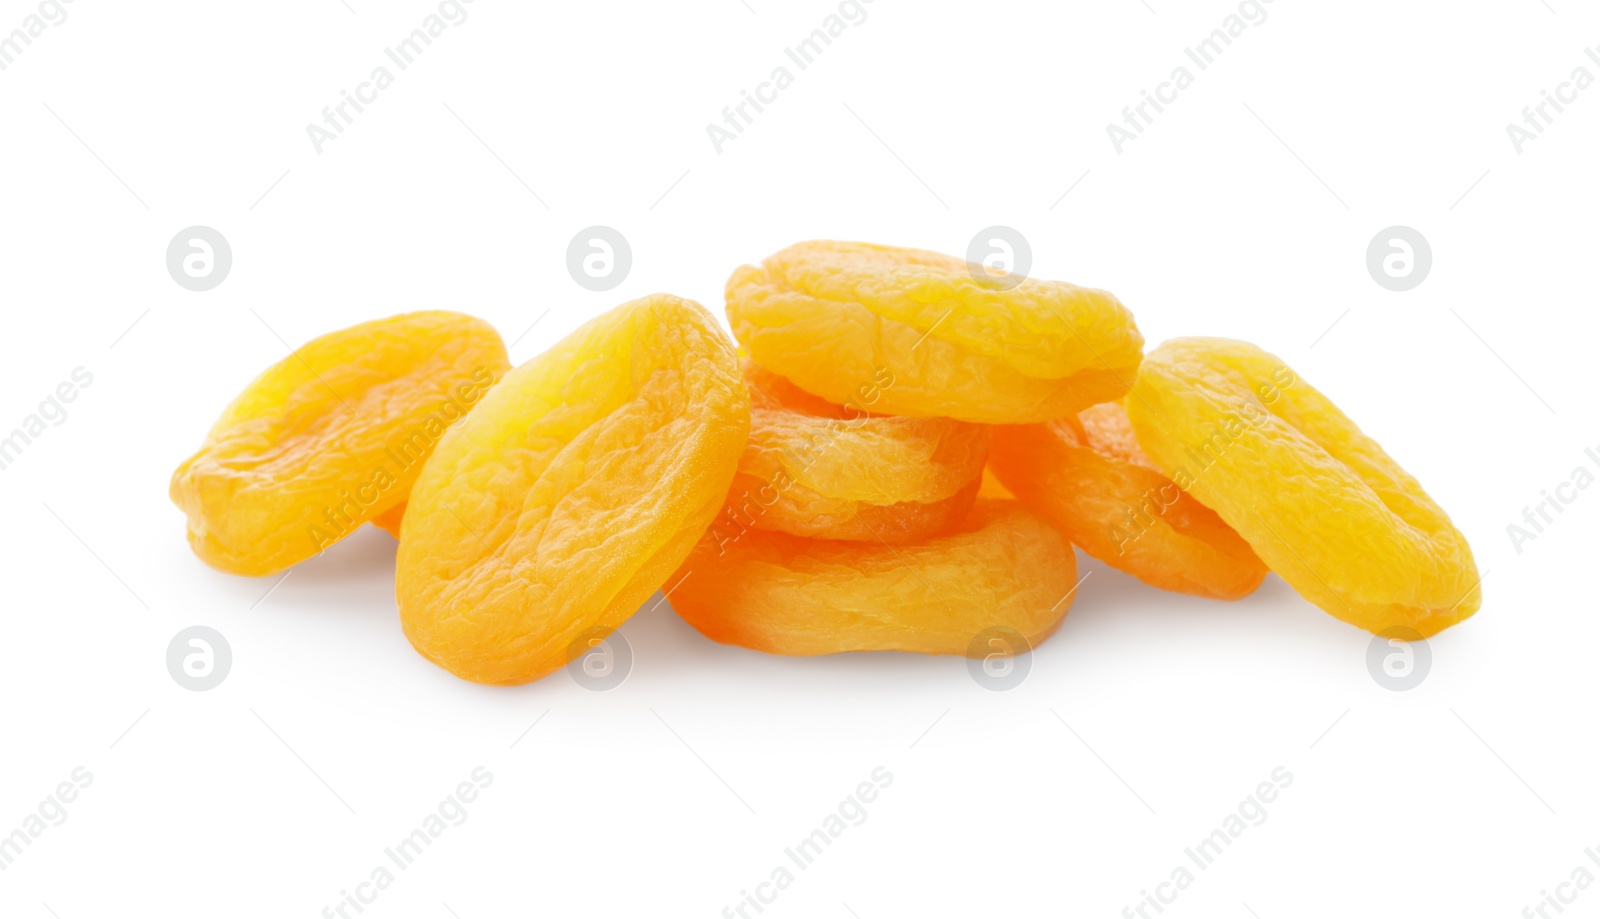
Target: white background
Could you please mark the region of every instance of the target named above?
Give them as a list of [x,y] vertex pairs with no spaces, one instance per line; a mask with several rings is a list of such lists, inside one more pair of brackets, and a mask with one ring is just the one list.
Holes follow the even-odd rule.
[[[720,155],[704,130],[837,6],[775,0],[545,4],[480,0],[319,156],[304,130],[436,7],[428,2],[77,3],[0,75],[1,428],[8,432],[79,365],[94,375],[68,414],[0,475],[6,631],[0,642],[0,835],[17,828],[80,765],[94,781],[0,876],[0,913],[11,918],[320,916],[481,764],[495,779],[452,827],[366,909],[379,917],[722,916],[880,765],[894,782],[762,916],[1123,915],[1280,765],[1294,782],[1165,912],[1166,917],[1520,916],[1600,846],[1594,762],[1597,488],[1517,552],[1506,529],[1600,447],[1592,398],[1600,87],[1588,90],[1519,154],[1504,127],[1583,64],[1600,16],[1573,0],[1471,3],[1279,1],[1119,156],[1104,129],[1237,7],[1227,3],[878,1]],[[730,269],[805,238],[864,239],[958,252],[990,224],[1015,226],[1032,242],[1035,275],[1109,288],[1130,305],[1151,345],[1181,333],[1246,337],[1273,351],[1338,403],[1425,484],[1470,538],[1485,576],[1483,611],[1432,641],[1432,673],[1411,692],[1386,691],[1366,671],[1369,636],[1312,608],[1276,578],[1234,605],[1161,593],[1095,563],[1066,622],[1012,692],[980,689],[958,658],[871,654],[807,661],[710,644],[663,606],[626,624],[636,666],[619,690],[595,694],[561,673],[519,689],[460,682],[410,650],[394,613],[392,540],[371,528],[279,581],[214,573],[190,554],[166,482],[233,394],[290,346],[368,317],[441,306],[485,316],[524,361],[600,310],[653,290],[691,296],[717,311]],[[633,271],[616,291],[583,291],[563,266],[571,236],[594,223],[617,227],[633,244]],[[195,223],[218,228],[233,244],[232,275],[206,294],[180,289],[163,265],[168,240]],[[1396,223],[1418,228],[1433,244],[1432,275],[1407,294],[1380,289],[1364,267],[1373,234]],[[227,682],[204,694],[180,689],[165,669],[167,642],[193,623],[219,629],[235,654]],[[3,0],[0,32],[16,27],[37,5]],[[1600,887],[1568,909],[1600,910]]]

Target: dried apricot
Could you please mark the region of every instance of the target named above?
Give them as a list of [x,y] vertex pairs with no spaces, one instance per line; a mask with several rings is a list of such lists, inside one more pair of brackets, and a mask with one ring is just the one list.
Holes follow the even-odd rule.
[[406,504],[403,502],[374,517],[371,521],[372,524],[388,532],[398,540],[405,510]]
[[462,678],[489,684],[524,684],[563,666],[576,639],[618,626],[681,564],[723,503],[749,433],[749,400],[732,344],[707,312],[695,302],[659,294],[624,304],[588,322],[550,350],[509,372],[466,419],[442,439],[410,494],[398,553],[396,590],[404,632],[419,653]]
[[853,406],[834,405],[802,391],[786,380],[746,360],[743,369],[752,400],[750,440],[745,449],[724,511],[707,534],[713,540],[732,539],[750,527],[812,537],[865,541],[906,542],[932,535],[963,519],[973,502],[988,447],[988,427],[946,419],[868,415]]
[[710,639],[776,654],[815,655],[848,651],[901,650],[935,654],[970,654],[974,637],[988,629],[1014,629],[1031,647],[1053,632],[1069,608],[1077,570],[1073,549],[1053,528],[1018,502],[979,499],[963,521],[947,535],[896,547],[798,537],[783,533],[755,531],[723,547],[702,540],[679,571],[669,597],[679,614]]
[[1109,402],[1086,409],[1078,415],[1036,425],[996,427],[989,464],[1003,484],[1023,502],[1050,520],[1070,541],[1094,557],[1157,587],[1222,599],[1237,599],[1257,589],[1268,571],[1243,539],[1212,511],[1177,487],[1140,449],[1122,402]]
[[190,546],[203,561],[221,570],[244,575],[269,575],[315,555],[403,500],[436,442],[480,400],[509,365],[498,332],[479,319],[453,312],[429,310],[361,324],[316,338],[262,373],[228,406],[199,451],[180,465],[171,479],[170,497],[187,515]]
[[[761,266],[738,267],[726,285],[727,311],[734,333],[756,362],[781,374],[806,391],[836,403],[855,404],[869,389],[876,400],[870,410],[883,414],[950,418],[979,423],[1032,423],[1072,414],[1090,405],[1122,397],[1140,360],[1143,341],[1128,310],[1111,294],[1062,282],[1025,279],[1013,286],[993,280],[961,259],[925,251],[859,243],[818,241],[797,244],[768,257]],[[885,373],[893,376],[892,386],[879,382]]]
[[992,460],[986,467],[981,482],[978,497],[982,498],[1011,499],[1016,497],[995,476],[992,470]]
[[1272,355],[1247,342],[1210,338],[1169,340],[1145,358],[1126,406],[1141,446],[1178,485],[1214,511],[1246,540],[1258,556],[1306,599],[1340,619],[1376,633],[1427,637],[1475,613],[1481,602],[1476,567],[1466,539],[1422,487],[1329,400]]

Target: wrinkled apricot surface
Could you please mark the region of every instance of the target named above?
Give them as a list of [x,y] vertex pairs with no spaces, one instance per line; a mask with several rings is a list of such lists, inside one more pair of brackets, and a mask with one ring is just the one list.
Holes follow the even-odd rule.
[[809,392],[838,404],[855,405],[865,392],[875,392],[874,412],[919,417],[946,417],[978,423],[1033,423],[1072,414],[1094,404],[1122,397],[1140,360],[1143,341],[1128,310],[1111,294],[1062,282],[1025,279],[1011,288],[960,259],[926,251],[850,242],[817,241],[797,244],[733,273],[726,286],[727,311],[734,333],[757,363],[779,373]]
[[405,499],[425,460],[448,427],[463,418],[509,366],[502,341],[495,329],[477,319],[451,311],[408,313],[362,324],[316,338],[261,374],[227,407],[198,452],[181,464],[171,478],[170,497],[187,515],[189,542],[201,560],[224,571],[246,575],[270,575],[318,553]]
[[1334,616],[1375,633],[1409,632],[1425,637],[1472,615],[1480,605],[1479,577],[1466,539],[1416,481],[1324,396],[1274,356],[1249,343],[1218,338],[1183,338],[1166,342],[1145,358],[1126,407],[1142,448],[1166,474],[1235,529],[1267,565],[1306,598]]
[[1140,449],[1122,402],[1112,402],[1089,408],[1077,415],[1037,425],[996,427],[989,464],[1003,484],[1023,502],[1050,520],[1070,541],[1094,557],[1157,587],[1222,599],[1236,599],[1254,591],[1268,571],[1246,542],[1212,511],[1177,487]]
[[856,408],[832,404],[803,392],[786,380],[746,360],[743,367],[752,402],[750,439],[740,461],[727,506],[707,535],[714,539],[734,538],[749,527],[811,537],[897,543],[922,539],[961,521],[971,507],[989,444],[989,428],[948,419],[869,415]]
[[723,503],[749,435],[749,400],[732,344],[702,307],[691,301],[658,294],[622,305],[590,321],[548,351],[511,371],[460,425],[448,431],[414,487],[404,516],[397,562],[396,591],[404,633],[421,654],[458,676],[481,683],[518,684],[541,677],[566,664],[574,641],[619,626],[681,564]]
[[970,654],[975,636],[992,627],[1015,630],[1031,647],[1054,631],[1070,606],[1077,568],[1072,547],[1045,521],[1016,502],[979,499],[964,520],[947,535],[897,547],[805,538],[782,533],[755,531],[723,547],[702,540],[675,577],[669,600],[682,617],[710,639],[776,654],[817,655],[848,651],[899,650],[936,654]]

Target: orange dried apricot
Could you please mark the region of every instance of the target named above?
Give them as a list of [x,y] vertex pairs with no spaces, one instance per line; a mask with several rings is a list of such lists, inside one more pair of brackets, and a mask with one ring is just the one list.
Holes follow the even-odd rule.
[[1140,448],[1122,402],[1109,402],[1086,409],[1077,415],[1037,425],[996,427],[989,463],[1001,482],[1023,502],[1050,520],[1070,541],[1092,556],[1158,588],[1223,599],[1237,599],[1257,589],[1268,571],[1246,542],[1213,512],[1166,477]]
[[1013,499],[1016,497],[999,480],[992,471],[992,460],[984,470],[978,494],[980,498]]
[[405,510],[406,504],[403,502],[372,518],[371,523],[389,533],[397,539],[399,538],[401,526]]
[[949,527],[965,516],[975,495],[989,442],[988,427],[940,418],[916,418],[870,415],[853,406],[835,405],[803,392],[786,380],[746,360],[743,370],[751,396],[751,432],[724,510],[707,534],[713,540],[733,539],[750,527],[810,537],[897,543],[921,539]]
[[421,467],[438,440],[480,400],[509,365],[499,333],[483,321],[455,312],[429,310],[364,323],[314,339],[262,373],[226,408],[199,451],[180,465],[171,478],[170,497],[187,514],[189,543],[203,561],[223,571],[246,575],[270,575],[315,555],[405,499]]
[[508,373],[463,422],[445,434],[411,492],[398,552],[396,590],[404,632],[418,652],[461,678],[488,684],[518,684],[539,678],[565,665],[575,640],[617,627],[678,567],[721,507],[750,432],[749,400],[732,344],[700,304],[659,293],[618,307],[585,324],[551,349]]
[[[950,418],[979,423],[1033,423],[1072,414],[1090,405],[1122,397],[1140,360],[1143,341],[1128,310],[1111,294],[1066,283],[1033,279],[1001,282],[957,258],[926,251],[850,242],[815,241],[797,244],[768,257],[762,265],[738,267],[726,285],[727,312],[735,335],[756,362],[782,375],[806,391],[836,403],[852,403],[870,386],[882,397],[871,410],[884,414]],[[876,384],[885,371],[893,375],[893,386]]]
[[1126,407],[1141,446],[1173,480],[1233,527],[1265,563],[1304,597],[1337,618],[1375,633],[1424,638],[1472,615],[1480,606],[1479,576],[1467,541],[1418,483],[1330,401],[1276,357],[1249,343],[1217,338],[1185,338],[1168,341],[1145,357]]
[[988,629],[1013,629],[1032,647],[1055,630],[1069,608],[1077,570],[1073,549],[1051,526],[1017,502],[979,499],[963,521],[949,533],[914,544],[891,547],[756,531],[724,547],[702,540],[675,577],[669,599],[681,616],[710,639],[776,654],[815,655],[848,651],[899,650],[936,654],[970,654],[975,636]]

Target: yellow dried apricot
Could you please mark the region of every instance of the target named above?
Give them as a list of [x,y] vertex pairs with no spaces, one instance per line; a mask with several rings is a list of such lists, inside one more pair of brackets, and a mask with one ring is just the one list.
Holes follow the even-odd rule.
[[316,338],[262,373],[228,406],[199,451],[180,465],[171,479],[170,498],[187,514],[189,543],[203,561],[226,572],[247,575],[269,575],[313,556],[403,500],[436,442],[480,400],[509,365],[499,333],[479,319],[446,310],[404,314],[361,324]]
[[[1139,362],[1143,341],[1128,310],[1110,293],[1031,277],[1013,285],[993,279],[961,259],[926,251],[858,243],[819,241],[796,244],[769,257],[760,265],[736,269],[726,285],[727,312],[735,335],[756,362],[784,376],[808,392],[839,404],[855,404],[868,389],[875,395],[874,413],[921,417],[947,417],[977,423],[1033,423],[1061,417],[1125,394]],[[880,382],[885,373],[892,375],[892,386]]]
[[1086,409],[1078,415],[1036,425],[996,427],[989,464],[1003,484],[1023,502],[1050,520],[1069,540],[1093,557],[1157,587],[1221,599],[1237,599],[1257,589],[1268,571],[1243,539],[1213,512],[1166,477],[1140,448],[1122,402],[1109,402]]
[[848,651],[899,650],[936,654],[971,654],[975,637],[989,629],[1015,630],[1030,648],[1053,632],[1069,609],[1077,570],[1073,549],[1053,528],[1018,502],[979,499],[962,523],[946,535],[898,547],[798,537],[783,533],[754,531],[724,547],[703,539],[675,577],[669,599],[681,616],[710,639],[776,654],[815,655]]
[[1218,338],[1183,338],[1166,342],[1146,357],[1126,405],[1141,446],[1167,475],[1236,530],[1266,564],[1308,600],[1338,618],[1373,632],[1401,637],[1426,637],[1472,615],[1480,606],[1479,576],[1467,541],[1419,484],[1324,396],[1274,356],[1249,343]]
[[988,447],[988,427],[946,419],[868,415],[853,406],[834,405],[803,392],[786,380],[746,360],[743,368],[752,403],[750,436],[724,510],[707,534],[713,540],[734,539],[748,528],[780,531],[808,537],[895,543],[917,540],[937,533],[962,519],[972,504]]
[[404,632],[418,652],[458,676],[481,683],[518,685],[563,667],[575,640],[617,627],[681,564],[723,503],[749,434],[749,400],[732,344],[699,303],[659,294],[624,304],[588,322],[548,351],[511,371],[462,423],[446,433],[412,490],[403,524],[397,562],[396,590]]

